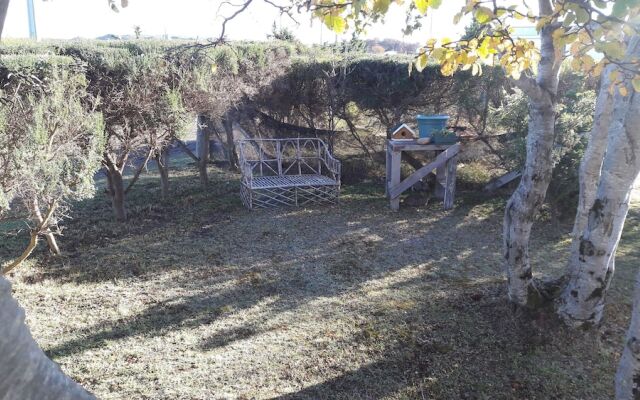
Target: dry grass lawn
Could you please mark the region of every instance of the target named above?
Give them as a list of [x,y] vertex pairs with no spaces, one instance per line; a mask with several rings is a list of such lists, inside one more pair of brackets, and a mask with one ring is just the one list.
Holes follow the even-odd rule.
[[[195,172],[185,169],[172,176],[174,200],[160,201],[157,177],[150,175],[141,180],[129,199],[130,219],[126,225],[112,222],[108,203],[102,195],[78,205],[60,240],[65,255],[57,259],[46,257],[44,249],[10,278],[38,343],[65,371],[102,399],[601,399],[613,397],[613,377],[630,311],[629,293],[638,259],[638,215],[634,212],[626,229],[605,324],[598,332],[571,333],[546,314],[524,316],[514,312],[507,302],[499,247],[504,198],[484,199],[472,193],[462,194],[454,211],[444,212],[437,203],[422,209],[402,209],[398,214],[388,211],[381,187],[366,184],[345,187],[340,206],[247,212],[239,202],[237,176],[214,171],[210,189],[200,190]],[[536,226],[533,255],[537,272],[551,275],[561,273],[568,243],[567,227],[542,221]],[[0,262],[14,256],[26,238],[20,224],[4,224],[0,246]]]

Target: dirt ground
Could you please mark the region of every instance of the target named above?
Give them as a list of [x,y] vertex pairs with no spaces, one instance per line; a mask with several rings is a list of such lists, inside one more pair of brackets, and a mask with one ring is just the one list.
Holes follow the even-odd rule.
[[[64,371],[103,399],[603,399],[613,397],[613,378],[631,308],[629,295],[638,258],[639,214],[634,208],[624,235],[604,325],[597,331],[575,333],[562,328],[547,314],[527,316],[515,312],[506,301],[505,280],[501,265],[500,238],[504,198],[489,198],[462,192],[453,211],[444,212],[436,202],[422,209],[402,209],[397,214],[389,211],[380,185],[366,184],[345,187],[339,206],[248,211],[240,206],[237,176],[214,170],[209,189],[200,189],[195,171],[186,168],[172,176],[173,200],[160,201],[157,176],[145,176],[129,198],[130,219],[126,225],[112,222],[108,203],[102,194],[77,206],[60,242],[65,256],[53,259],[43,250],[10,278],[37,341]],[[532,255],[537,273],[555,275],[562,271],[568,245],[567,226],[541,220],[535,227]],[[26,237],[20,224],[5,224],[1,231],[0,262],[15,256]]]

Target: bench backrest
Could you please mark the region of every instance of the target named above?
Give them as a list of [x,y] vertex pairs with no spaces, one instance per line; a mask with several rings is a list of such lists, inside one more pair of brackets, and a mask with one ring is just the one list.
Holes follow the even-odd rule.
[[293,138],[291,139],[247,139],[238,141],[237,145],[240,162],[243,168],[250,168],[254,176],[275,176],[308,174],[321,175],[328,173],[327,158],[329,154],[328,147],[321,139],[313,138]]

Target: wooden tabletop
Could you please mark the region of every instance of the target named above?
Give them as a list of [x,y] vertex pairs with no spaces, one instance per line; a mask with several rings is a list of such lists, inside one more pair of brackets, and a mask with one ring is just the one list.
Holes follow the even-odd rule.
[[455,145],[458,143],[448,144],[418,144],[417,139],[411,140],[403,139],[405,140],[388,140],[387,142],[390,149],[396,151],[432,151],[445,150],[450,147]]

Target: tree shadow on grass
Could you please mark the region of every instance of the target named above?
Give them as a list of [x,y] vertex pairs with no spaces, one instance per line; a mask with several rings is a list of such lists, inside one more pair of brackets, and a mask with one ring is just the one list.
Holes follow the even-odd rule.
[[[570,369],[571,359],[551,358],[552,372],[541,371],[539,366],[550,360],[537,356],[535,352],[559,352],[566,343],[539,333],[545,329],[555,336],[556,329],[531,327],[531,323],[518,320],[506,302],[501,278],[500,235],[500,202],[459,202],[455,211],[443,212],[439,203],[420,210],[404,209],[397,213],[390,212],[380,190],[363,187],[347,190],[340,206],[250,212],[241,208],[233,178],[207,192],[192,188],[194,177],[183,178],[181,200],[147,204],[153,196],[143,193],[131,199],[132,218],[124,227],[103,219],[91,230],[84,220],[72,221],[66,241],[78,243],[66,263],[42,265],[48,279],[61,282],[96,283],[115,281],[129,286],[170,274],[159,289],[181,288],[180,292],[193,294],[172,296],[149,306],[137,315],[87,327],[74,338],[49,349],[48,354],[57,359],[106,346],[108,342],[139,336],[162,336],[175,331],[216,323],[229,312],[247,310],[269,298],[265,313],[268,319],[297,309],[319,298],[337,298],[407,268],[420,268],[420,277],[388,284],[389,291],[424,293],[409,310],[371,312],[352,344],[367,349],[382,346],[383,351],[371,355],[371,362],[333,377],[320,376],[324,381],[308,385],[281,398],[377,398],[385,396],[440,398],[536,398],[540,392],[552,397],[554,385],[579,378],[558,370]],[[262,335],[268,330],[251,319],[235,326],[216,329],[214,333],[201,339],[197,347],[202,353]],[[97,204],[85,206],[87,221]],[[587,354],[586,346],[579,342],[572,345]],[[446,296],[432,297],[432,292],[444,292]],[[588,388],[581,391],[589,398]]]
[[[593,366],[591,357],[583,357],[599,343],[597,335],[583,335],[567,330],[553,316],[543,312],[528,314],[516,312],[506,299],[506,292],[503,284],[477,284],[463,289],[451,286],[450,295],[437,301],[426,299],[411,310],[389,315],[371,317],[369,328],[379,329],[380,333],[364,335],[359,341],[385,341],[385,349],[377,360],[318,383],[305,386],[294,392],[272,397],[279,400],[318,399],[365,399],[394,398],[438,399],[523,399],[606,398],[611,396],[612,388],[607,388],[604,394],[599,383],[612,372],[611,355],[605,355]],[[585,385],[584,382],[598,382],[592,386]]]
[[[78,338],[49,350],[53,357],[65,356],[91,348],[102,347],[105,341],[140,335],[161,335],[171,330],[211,323],[224,307],[236,310],[248,309],[271,295],[276,298],[270,309],[274,312],[290,310],[318,297],[338,296],[359,286],[370,280],[398,270],[413,263],[429,261],[428,254],[411,255],[408,251],[422,246],[422,239],[410,235],[415,241],[405,238],[396,230],[397,220],[388,216],[376,221],[364,214],[333,216],[328,229],[321,232],[308,226],[310,220],[315,224],[327,223],[324,209],[308,210],[280,210],[258,215],[238,215],[247,223],[257,220],[258,224],[280,219],[286,224],[298,227],[284,237],[278,237],[278,225],[256,230],[245,224],[238,234],[244,235],[244,242],[238,243],[228,239],[219,251],[226,250],[229,254],[219,254],[218,266],[208,264],[210,252],[183,258],[171,268],[184,270],[170,282],[177,287],[196,290],[199,294],[191,296],[172,298],[151,306],[138,315],[116,321],[112,327],[96,326],[86,328]],[[206,230],[195,228],[190,234],[198,233],[202,247],[207,248],[228,234],[228,229]],[[430,223],[429,227],[438,231],[453,229],[465,213],[449,213]],[[155,257],[169,242],[152,242],[153,250],[148,248],[142,250],[149,264],[156,265],[164,259]],[[105,276],[86,271],[93,279],[113,277],[114,262],[104,262],[100,268],[105,272]],[[213,337],[202,347],[219,346],[222,340]],[[217,290],[215,284],[226,284],[231,281],[233,285],[232,289]],[[457,250],[462,253],[472,254],[472,249],[466,244]],[[242,328],[232,334],[240,337],[251,330]],[[270,245],[281,244],[280,252],[271,252]],[[110,246],[105,254],[123,254]],[[303,243],[304,247],[297,246],[289,241]],[[243,245],[247,251],[236,251]],[[256,246],[262,237],[263,245]],[[137,279],[146,277],[142,273]]]

